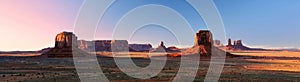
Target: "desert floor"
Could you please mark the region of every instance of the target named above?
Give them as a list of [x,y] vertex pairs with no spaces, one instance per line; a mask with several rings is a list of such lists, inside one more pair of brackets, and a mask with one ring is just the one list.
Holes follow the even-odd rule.
[[[258,82],[295,82],[300,81],[300,52],[233,52],[233,54],[242,55],[241,57],[227,58],[222,72],[219,81],[222,82],[251,82],[249,81]],[[12,82],[20,81],[29,82],[51,82],[55,81],[64,82],[73,82],[80,81],[74,66],[73,59],[71,58],[56,58],[30,57],[6,57],[2,56],[0,59],[0,81],[3,82],[7,81]],[[105,57],[98,57],[98,61],[100,65],[103,72],[110,81],[118,82],[131,81],[172,81],[176,75],[180,65],[180,58],[169,58],[164,68],[158,75],[151,78],[142,80],[138,79],[128,76],[119,69],[116,65],[113,58]],[[195,81],[203,81],[207,72],[210,62],[209,58],[205,59],[201,59],[200,63],[197,74]],[[146,67],[151,62],[147,57],[146,59],[148,53],[143,53],[131,53],[131,56],[137,57],[132,59],[136,65],[142,67]],[[106,52],[98,52],[101,54],[110,55]],[[154,61],[163,61],[158,59]],[[120,52],[121,57],[123,55]],[[159,53],[154,55],[160,55]]]

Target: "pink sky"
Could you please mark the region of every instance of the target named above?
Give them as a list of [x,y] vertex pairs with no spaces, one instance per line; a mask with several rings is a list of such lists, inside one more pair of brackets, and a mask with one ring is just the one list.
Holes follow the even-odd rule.
[[56,34],[64,30],[68,31],[72,31],[75,19],[81,3],[76,3],[76,5],[70,0],[0,0],[0,36],[1,40],[0,45],[0,51],[4,51],[25,50],[39,50],[46,47],[52,47],[54,43],[54,38]]

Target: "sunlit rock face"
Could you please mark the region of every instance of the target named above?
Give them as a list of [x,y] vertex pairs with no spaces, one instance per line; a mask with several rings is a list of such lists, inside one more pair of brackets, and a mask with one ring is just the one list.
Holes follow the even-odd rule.
[[[77,37],[71,32],[62,32],[58,34],[57,35],[55,39],[55,48],[68,48],[74,46],[74,47],[78,47],[77,44]],[[71,43],[76,42],[73,44]]]
[[81,56],[88,55],[88,53],[87,53],[82,50],[78,48],[77,39],[77,37],[71,32],[62,32],[58,34],[57,35],[55,38],[55,47],[42,54],[44,56],[46,56],[50,58],[59,58],[74,57],[73,53],[76,53]]

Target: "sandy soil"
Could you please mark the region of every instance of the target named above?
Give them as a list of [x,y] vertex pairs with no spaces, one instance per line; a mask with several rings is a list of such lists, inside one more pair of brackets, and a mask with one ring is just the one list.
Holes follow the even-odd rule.
[[248,61],[258,62],[262,62],[262,64],[247,65],[243,66],[247,69],[258,70],[267,70],[282,71],[297,72],[299,72],[300,74],[300,60],[284,60],[270,59],[272,60],[264,59],[249,59]]
[[0,54],[0,56],[18,56],[21,57],[19,56],[23,57],[34,56],[39,56],[41,54],[37,53],[27,53],[25,54]]
[[253,52],[248,51],[242,52],[243,51],[239,52],[232,52],[232,54],[240,55],[245,56],[259,56],[274,57],[296,57],[300,58],[300,52],[296,52],[282,51],[251,51]]
[[[25,82],[76,82],[80,81],[77,75],[73,62],[73,58],[53,58],[31,57],[0,57],[0,82],[16,82],[20,81]],[[287,59],[265,58],[241,57],[235,58],[227,58],[224,66],[223,71],[219,80],[221,82],[266,82],[264,81],[273,82],[295,82],[300,81],[300,71],[296,68],[300,68],[300,59]],[[176,75],[180,64],[180,58],[169,58],[163,70],[156,76],[149,79],[137,79],[126,75],[118,68],[114,62],[113,58],[97,57],[102,70],[109,80],[115,82],[125,82],[129,81],[133,82],[140,81],[150,82],[157,81],[155,82],[168,81],[172,81]],[[137,57],[132,59],[136,65],[142,67],[146,67],[151,61],[148,59],[142,57],[148,57],[149,53],[138,52],[132,52],[131,55]],[[210,63],[209,59],[201,61],[198,69],[197,75],[194,81],[203,81],[207,72]],[[261,56],[262,52],[255,55],[256,54],[247,52],[249,54],[253,54],[250,56]],[[279,56],[285,56],[296,52],[292,52]],[[273,53],[268,53],[264,52],[263,54],[272,54]],[[106,53],[107,56],[111,53]],[[104,52],[98,52],[103,54]],[[122,55],[124,53],[118,53]],[[275,52],[278,53],[283,53],[281,52]],[[154,60],[157,61],[162,61],[160,60]]]
[[[159,56],[167,56],[165,55],[169,54],[171,53],[157,52],[115,52],[113,53],[114,55],[113,54],[112,56],[112,52],[96,52],[96,54],[100,56],[116,57],[124,57],[139,58],[147,58]],[[95,54],[95,52],[93,53],[91,54]]]
[[243,56],[248,56],[257,57],[259,58],[246,59],[247,61],[256,62],[261,62],[257,64],[245,65],[244,64],[244,68],[254,70],[263,70],[280,71],[296,72],[300,72],[300,52],[296,52],[282,51],[253,51],[251,52],[247,51],[245,52],[233,52],[233,54],[235,54]]

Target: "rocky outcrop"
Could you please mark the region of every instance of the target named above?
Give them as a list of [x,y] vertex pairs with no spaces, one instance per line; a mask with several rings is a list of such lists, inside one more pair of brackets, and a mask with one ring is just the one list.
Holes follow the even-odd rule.
[[213,39],[212,36],[211,32],[207,30],[199,30],[195,35],[194,46],[204,45],[207,46],[211,46],[212,44]]
[[180,52],[180,49],[173,46],[172,47],[168,47],[168,48],[165,46],[163,41],[161,41],[157,48],[156,48],[151,52]]
[[161,41],[157,48],[156,48],[151,52],[167,52],[167,48],[165,47],[164,42]]
[[189,48],[183,51],[181,55],[178,55],[181,53],[169,54],[168,55],[168,56],[173,57],[179,57],[183,55],[198,55],[202,56],[209,57],[213,54],[216,55],[225,55],[226,53],[226,56],[232,56],[232,54],[226,52],[220,49],[219,48],[212,45],[213,43],[212,37],[213,39],[211,32],[207,30],[200,30],[195,34],[195,38],[194,45],[192,48]]
[[214,40],[213,43],[214,46],[218,47],[222,47],[223,45],[220,40]]
[[[108,52],[113,51],[128,51],[129,46],[128,45],[128,41],[126,40],[97,40],[91,41],[79,40],[78,43],[79,44],[78,47],[83,50],[88,51],[110,51]],[[114,50],[111,49],[113,48]]]
[[232,46],[231,39],[229,37],[227,46]]
[[235,42],[234,40],[234,45],[237,46],[243,46],[242,41],[243,40],[236,40]]
[[[197,51],[198,48],[198,54],[208,56],[210,56],[212,51],[211,52],[212,47],[212,43],[213,39],[211,32],[207,30],[199,30],[195,35],[195,43],[193,47],[191,48],[196,48]],[[194,50],[196,49],[190,49],[190,50]],[[188,49],[187,52],[190,52],[188,51],[189,49]]]
[[173,52],[180,52],[181,50],[181,49],[174,46],[171,46],[167,48],[168,51]]
[[[55,48],[66,48],[73,47],[71,46],[77,47],[77,37],[71,32],[62,32],[58,34],[57,35],[55,39]],[[75,42],[74,44],[72,43]]]
[[111,43],[111,51],[115,52],[128,51],[129,51],[128,41],[126,40],[112,40]]
[[152,45],[150,44],[129,44],[129,48],[133,50],[130,51],[150,51],[152,49]]
[[228,45],[226,45],[225,49],[228,50],[252,50],[252,49],[243,45],[242,40],[235,40],[233,46],[231,43],[231,39],[228,39]]
[[64,32],[57,34],[57,35],[55,39],[55,47],[46,51],[46,52],[41,55],[46,56],[50,58],[56,57],[61,58],[69,57],[73,57],[73,53],[76,53],[82,56],[89,54],[87,53],[82,50],[78,48],[77,39],[77,37],[71,32]]

